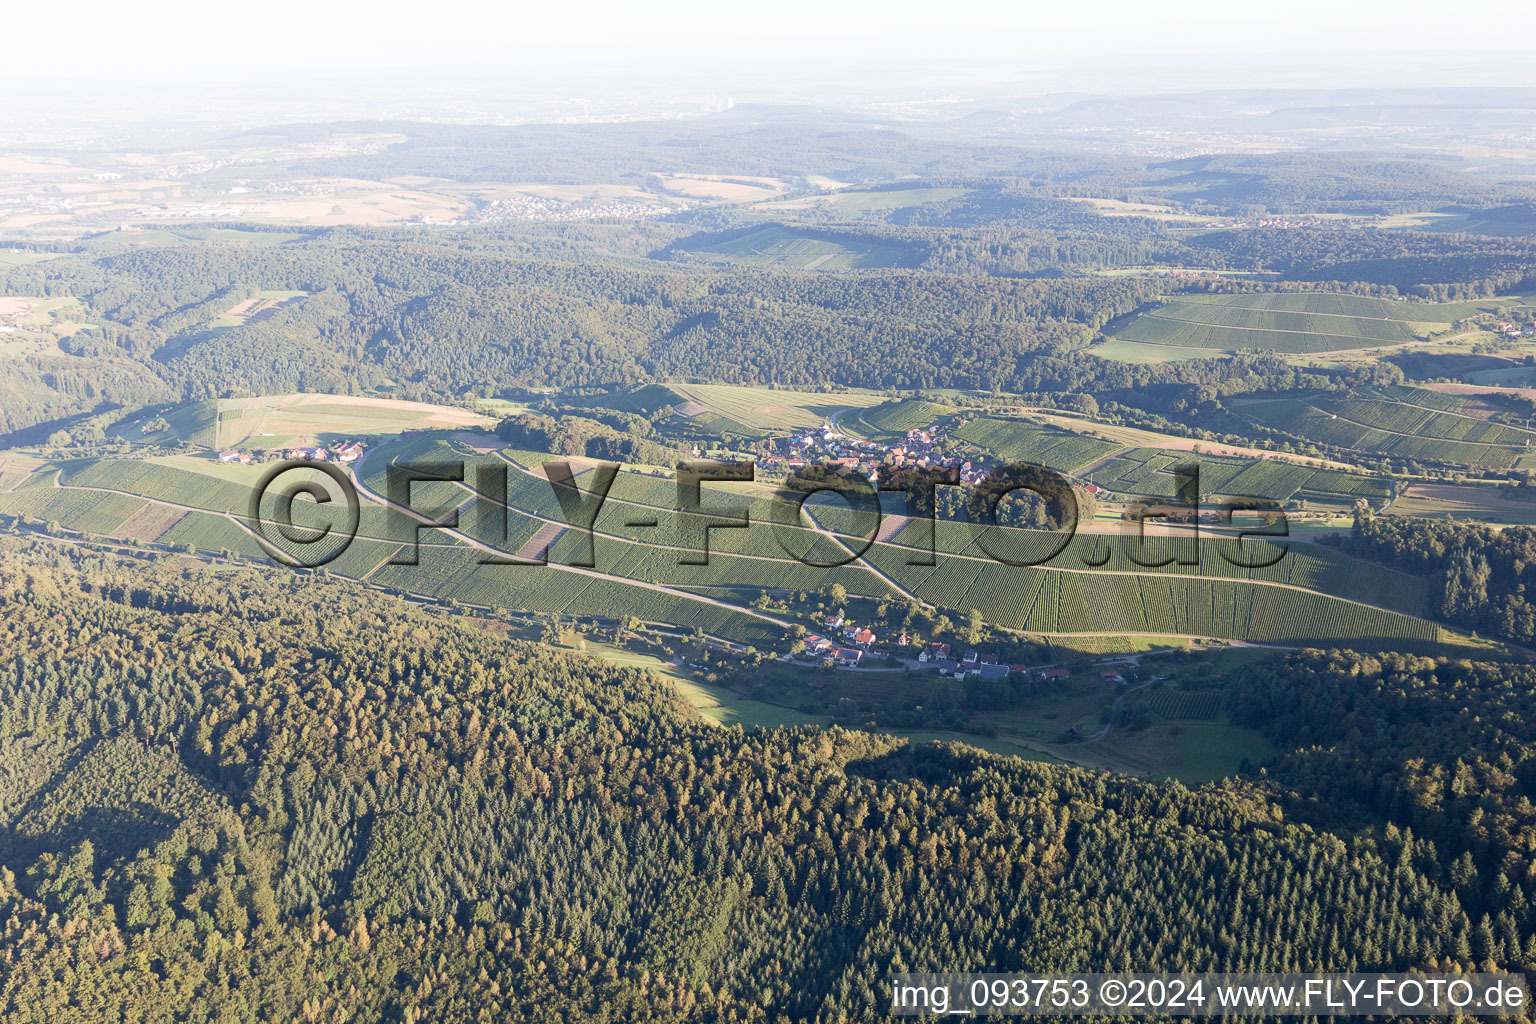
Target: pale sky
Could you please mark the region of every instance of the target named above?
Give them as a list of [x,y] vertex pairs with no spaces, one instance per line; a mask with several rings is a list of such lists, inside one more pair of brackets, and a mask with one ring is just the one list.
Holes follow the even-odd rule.
[[[0,17],[8,43],[2,75],[40,87],[87,77],[272,76],[312,71],[396,70],[404,74],[516,69],[550,74],[590,68],[793,67],[809,63],[1058,61],[1084,55],[1147,57],[1188,54],[1230,59],[1244,54],[1517,50],[1536,47],[1536,5],[1524,0],[1391,0],[1278,0],[1272,3],[1196,0],[1053,2],[861,0],[796,0],[644,2],[482,2],[478,0],[261,0],[221,4],[206,0],[78,0],[65,5],[11,3]],[[1536,63],[1521,62],[1534,86]]]

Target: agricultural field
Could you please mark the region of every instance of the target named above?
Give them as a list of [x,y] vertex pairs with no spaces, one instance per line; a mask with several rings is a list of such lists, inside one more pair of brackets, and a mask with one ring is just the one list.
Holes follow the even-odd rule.
[[1381,229],[1437,232],[1450,232],[1515,237],[1536,234],[1536,222],[1528,206],[1506,206],[1487,210],[1469,210],[1447,209],[1397,214],[1381,218],[1376,224]]
[[953,436],[976,445],[1005,459],[1042,465],[1068,473],[1074,473],[1119,451],[1122,446],[1114,442],[1086,436],[1049,425],[1023,420],[978,417],[955,430]]
[[657,183],[661,191],[694,199],[702,199],[736,203],[755,202],[780,196],[789,189],[786,183],[780,178],[759,176],[715,175],[691,174],[659,179]]
[[[1054,535],[996,528],[984,533],[963,523],[939,523],[936,565],[913,565],[921,551],[901,533],[873,546],[863,560],[833,570],[807,566],[790,555],[797,543],[820,537],[805,520],[783,532],[765,528],[779,506],[759,492],[707,487],[704,504],[719,508],[746,505],[757,529],[711,531],[708,565],[683,565],[683,555],[697,553],[694,518],[677,511],[675,483],[639,472],[621,472],[595,524],[595,570],[567,569],[586,546],[582,530],[565,529],[553,542],[549,565],[487,565],[468,537],[513,554],[564,514],[546,480],[513,464],[507,450],[480,455],[445,431],[385,443],[369,458],[364,496],[384,491],[383,472],[389,461],[462,456],[508,467],[506,503],[473,497],[461,485],[446,483],[416,488],[412,503],[429,515],[460,509],[460,530],[423,532],[418,565],[390,564],[414,530],[401,516],[365,499],[357,546],[332,565],[331,571],[421,597],[547,613],[613,618],[641,608],[641,617],[761,645],[784,629],[744,607],[759,591],[814,593],[837,582],[851,595],[874,600],[915,600],[957,613],[974,608],[995,625],[1041,635],[1220,637],[1264,644],[1426,648],[1440,640],[1440,628],[1423,619],[1426,602],[1423,581],[1393,573],[1358,574],[1346,559],[1318,545],[1298,544],[1270,568],[1244,569],[1220,557],[1234,542],[1207,539],[1193,565],[1178,564],[1184,539],[1083,533],[1060,555],[1041,567],[998,563],[986,551],[1024,552],[1055,547]],[[225,466],[201,455],[89,460],[64,464],[56,487],[46,470],[12,493],[0,493],[0,511],[56,521],[68,529],[261,559],[246,518],[251,486],[263,467]],[[848,511],[831,508],[816,513],[824,528],[848,529]],[[1307,468],[1266,462],[1259,470],[1307,474]],[[491,526],[493,515],[505,515],[505,533]]]
[[1103,216],[1120,217],[1133,216],[1180,223],[1192,224],[1215,223],[1219,218],[1192,213],[1164,205],[1136,202],[1105,198],[1073,196],[1068,199],[1092,207]]
[[81,306],[77,299],[66,297],[0,296],[0,359],[21,359],[31,356],[60,356],[59,341],[83,330],[96,330],[95,325],[84,323],[74,318],[80,314]]
[[244,324],[269,318],[284,306],[296,299],[307,296],[309,292],[299,291],[277,291],[268,290],[256,292],[252,297],[242,300],[208,322],[207,331],[214,336]]
[[1235,403],[1235,410],[1257,423],[1314,443],[1369,454],[1474,467],[1517,468],[1536,467],[1536,454],[1530,450],[1536,431],[1491,419],[1498,410],[1476,395],[1457,395],[1418,387],[1398,386],[1339,394],[1323,393],[1304,398],[1254,400]]
[[228,448],[270,449],[324,443],[359,437],[397,434],[403,431],[494,426],[496,420],[483,414],[453,407],[375,397],[302,393],[237,399],[215,399],[186,405],[162,414],[174,437],[152,437],[144,432],[148,416],[141,416],[118,425],[113,431],[127,440],[179,440],[217,450]]
[[884,395],[861,391],[821,392],[721,384],[652,384],[628,393],[593,400],[595,404],[649,415],[668,405],[702,432],[755,436],[811,428],[832,420],[847,410],[858,410],[880,405],[888,400]]
[[846,234],[820,235],[812,229],[798,229],[775,225],[768,225],[747,233],[687,250],[691,257],[709,262],[741,265],[765,269],[843,271],[911,266],[917,262],[916,254],[904,246]]
[[1209,453],[1183,453],[1143,447],[1125,450],[1090,475],[1091,481],[1113,492],[1156,497],[1171,497],[1175,492],[1175,466],[1192,463],[1199,464],[1202,500],[1225,498],[1260,498],[1282,502],[1298,498],[1350,506],[1360,497],[1379,503],[1391,495],[1390,481],[1328,468],[1313,467],[1286,460],[1222,456]]
[[13,252],[0,252],[0,268],[26,266],[45,261],[51,258],[55,258],[61,254],[47,253]]
[[902,399],[886,402],[860,412],[850,425],[860,433],[867,436],[886,435],[904,435],[908,430],[929,428],[938,420],[957,411],[953,406],[917,399]]
[[1091,352],[1101,358],[1130,363],[1151,364],[1209,358],[1222,354],[1211,349],[1129,341],[1121,337],[1114,337],[1092,347]]
[[1429,518],[1451,518],[1497,524],[1520,525],[1536,525],[1536,493],[1529,488],[1479,483],[1460,484],[1414,483],[1404,488],[1387,509],[1387,513]]
[[1185,354],[1194,350],[1216,353],[1255,349],[1295,355],[1417,344],[1451,331],[1455,321],[1499,307],[1499,301],[1450,303],[1416,303],[1321,292],[1292,292],[1178,296],[1132,317],[1126,324],[1106,332],[1120,348],[1102,346],[1095,351],[1107,358],[1130,357],[1137,361],[1150,361],[1151,357],[1124,348],[1124,344],[1166,346]]

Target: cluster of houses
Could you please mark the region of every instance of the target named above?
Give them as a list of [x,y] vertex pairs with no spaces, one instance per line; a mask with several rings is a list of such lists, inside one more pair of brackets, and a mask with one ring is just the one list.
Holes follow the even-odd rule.
[[[836,611],[827,616],[824,622],[828,635],[808,634],[805,638],[806,652],[813,657],[830,658],[841,665],[852,667],[861,664],[866,654],[873,659],[885,659],[890,657],[890,652],[886,649],[874,647],[878,639],[875,633],[867,627],[861,627],[845,617],[844,612]],[[908,634],[903,633],[898,639],[898,645],[905,646],[911,641]]]
[[[845,667],[858,667],[868,655],[872,659],[890,658],[890,650],[876,647],[879,638],[873,631],[850,620],[840,611],[834,611],[823,620],[827,635],[809,634],[804,639],[807,656],[819,659],[829,659]],[[1028,674],[1028,668],[1021,664],[1001,664],[998,655],[971,650],[953,656],[949,644],[935,641],[921,648],[916,657],[918,662],[936,667],[941,674],[961,680],[971,677],[986,679],[1003,679],[1014,673]],[[910,647],[912,640],[911,635],[903,631],[894,641],[898,647]],[[1058,678],[1047,671],[1044,678]],[[1066,669],[1057,670],[1064,678]]]
[[961,483],[972,484],[978,482],[987,472],[988,466],[971,460],[945,456],[937,450],[941,436],[935,428],[909,430],[904,440],[890,444],[846,437],[825,423],[822,428],[789,438],[787,454],[777,454],[774,440],[764,442],[770,452],[758,460],[757,465],[763,469],[791,472],[809,466],[826,466],[838,471],[858,471],[877,485],[882,468],[920,467],[949,468],[958,470]]
[[1497,333],[1509,338],[1536,337],[1536,315],[1527,314],[1517,310],[1505,309],[1496,314],[1484,312],[1471,317],[1455,321],[1452,326],[1455,330],[1473,329]]
[[[365,445],[357,441],[344,441],[328,446],[307,446],[297,447],[273,453],[289,460],[298,461],[352,463],[361,457]],[[222,463],[238,463],[248,465],[258,461],[254,453],[237,449],[229,449],[220,452],[218,458]]]
[[942,642],[931,642],[918,655],[918,662],[936,665],[940,674],[962,680],[972,676],[983,679],[1003,679],[1016,672],[1027,675],[1029,669],[1021,664],[1001,664],[998,655],[968,650],[957,657],[952,653],[950,645]]

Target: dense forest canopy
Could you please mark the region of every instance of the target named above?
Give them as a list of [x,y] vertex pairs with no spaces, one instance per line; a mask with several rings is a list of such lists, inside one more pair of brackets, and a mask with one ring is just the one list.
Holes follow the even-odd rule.
[[[1334,837],[1304,819],[1355,797],[1335,775],[1307,774],[1304,754],[1275,781],[1188,789],[835,730],[744,731],[704,725],[656,678],[505,638],[471,619],[445,619],[347,584],[95,555],[66,544],[4,542],[0,624],[8,651],[0,729],[4,959],[0,998],[7,1020],[49,1020],[67,1005],[150,1020],[354,1015],[474,1020],[482,1010],[528,1018],[757,1020],[879,1012],[878,981],[887,971],[985,963],[997,969],[1329,970],[1528,965],[1533,943],[1523,845],[1519,727],[1467,724],[1466,745],[1381,746],[1379,757],[1419,756],[1419,772],[1493,773],[1511,802],[1488,840],[1470,847],[1449,822],[1497,799],[1485,784],[1455,782],[1402,805],[1383,792],[1380,827]],[[1340,735],[1433,714],[1440,690],[1407,685],[1404,673],[1435,673],[1443,686],[1518,693],[1522,677],[1498,666],[1385,663],[1318,654],[1241,682],[1233,699],[1280,738],[1335,716]],[[1345,719],[1310,695],[1312,680],[1359,680]],[[1260,703],[1271,690],[1290,710],[1266,716]]]
[[[662,378],[818,387],[955,388],[1028,392],[1049,391],[1067,360],[1078,390],[1123,388],[1127,374],[1220,375],[1220,370],[1174,363],[1151,369],[1082,357],[1103,327],[1168,292],[1166,281],[1138,274],[1098,276],[1072,268],[1096,265],[1210,265],[1271,270],[1314,287],[1443,298],[1492,295],[1525,285],[1533,253],[1522,241],[1417,236],[1361,230],[1233,231],[1170,240],[1156,226],[1122,240],[1121,219],[1085,214],[1080,204],[1054,200],[1076,220],[1102,225],[1057,230],[1050,214],[970,228],[872,226],[831,238],[908,246],[915,255],[911,266],[841,273],[782,271],[693,262],[686,237],[647,226],[634,252],[611,231],[546,228],[517,233],[328,230],[276,245],[216,242],[129,249],[90,243],[41,263],[0,269],[0,293],[79,300],[77,317],[88,329],[10,363],[0,430],[13,431],[93,412],[223,396],[300,391],[354,393],[389,385],[402,397],[452,401],[518,386],[621,386]],[[261,318],[211,330],[210,320],[267,290],[302,293]]]

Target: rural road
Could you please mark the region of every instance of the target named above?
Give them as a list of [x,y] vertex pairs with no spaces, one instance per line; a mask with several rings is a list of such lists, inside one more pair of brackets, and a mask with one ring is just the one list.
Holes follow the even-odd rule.
[[1115,718],[1125,699],[1132,694],[1153,685],[1157,680],[1149,680],[1123,692],[1113,701],[1107,714],[1104,726],[1093,735],[1080,740],[1054,745],[1059,746],[1079,746],[1100,741],[1107,737],[1112,730]]

